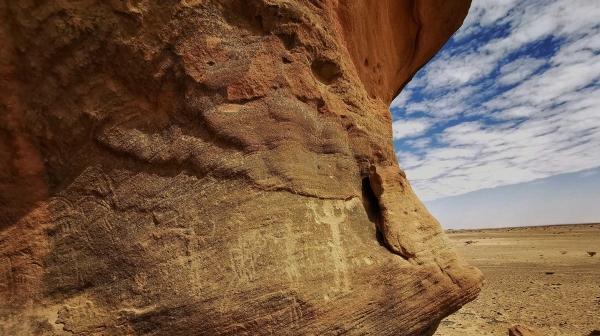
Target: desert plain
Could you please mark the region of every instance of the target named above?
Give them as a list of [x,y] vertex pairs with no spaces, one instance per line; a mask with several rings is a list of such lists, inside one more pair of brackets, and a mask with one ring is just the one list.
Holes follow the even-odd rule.
[[[455,247],[471,264],[477,267],[485,274],[487,281],[479,297],[456,313],[443,320],[435,336],[476,335],[507,335],[508,328],[515,324],[525,324],[548,336],[587,336],[594,330],[600,329],[600,224],[579,224],[476,230],[451,230],[445,231]],[[587,252],[598,252],[594,257]]]

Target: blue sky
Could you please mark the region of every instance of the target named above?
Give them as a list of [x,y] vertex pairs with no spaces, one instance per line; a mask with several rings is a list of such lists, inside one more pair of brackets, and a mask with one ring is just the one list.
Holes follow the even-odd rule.
[[533,181],[561,174],[577,172],[600,166],[600,0],[475,0],[463,26],[432,61],[421,70],[391,105],[395,146],[401,167],[405,170],[418,196],[425,202],[480,190]]
[[600,168],[596,168],[579,172],[554,175],[550,177],[529,182],[479,190],[457,196],[442,198],[437,200],[426,202],[427,208],[442,224],[445,229],[458,229],[503,227],[600,222],[600,201],[598,187],[600,183]]

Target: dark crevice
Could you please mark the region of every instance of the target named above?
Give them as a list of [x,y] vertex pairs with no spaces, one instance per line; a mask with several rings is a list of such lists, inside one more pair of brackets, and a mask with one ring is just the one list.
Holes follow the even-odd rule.
[[264,31],[264,27],[263,18],[261,15],[256,15],[254,18],[254,22],[255,22],[257,27],[262,31]]
[[319,98],[317,101],[317,109],[318,113],[323,114],[329,113],[329,110],[325,102],[322,98]]
[[447,273],[445,269],[438,263],[437,265],[439,268],[441,272],[441,273],[448,277],[452,283],[460,288],[462,288],[460,284],[460,283],[457,282],[451,275]]
[[[386,240],[381,229],[384,225],[384,217],[379,199],[375,193],[371,184],[371,180],[368,176],[362,179],[362,193],[363,205],[370,221],[376,225],[376,238],[379,244],[387,249],[389,252],[399,256],[405,260],[408,260],[416,256],[405,250],[403,246],[399,246],[400,251],[389,244]],[[376,183],[381,181],[374,180]]]
[[231,99],[227,100],[231,103],[237,104],[240,105],[245,105],[262,99],[266,96],[262,95],[260,96],[256,96],[248,98]]
[[379,229],[381,218],[381,209],[377,198],[371,186],[369,177],[362,178],[362,200],[363,206],[365,210],[370,221],[375,224],[376,229],[376,233],[375,237],[378,242],[381,246],[388,248],[385,243],[383,235]]
[[376,240],[378,241],[379,245],[386,248],[387,250],[387,245],[385,243],[383,235],[379,229],[378,227],[376,230]]
[[312,72],[315,78],[325,85],[329,85],[333,83],[336,79],[340,77],[341,73],[339,65],[334,62],[330,60],[322,59],[317,59],[312,62],[311,67]]
[[297,34],[296,33],[290,34],[285,33],[281,33],[276,35],[282,42],[284,46],[288,51],[293,49],[296,45],[297,38]]
[[362,198],[363,205],[366,211],[370,221],[379,226],[379,223],[381,215],[381,211],[379,203],[377,198],[370,184],[370,177],[366,177],[362,179],[362,192],[363,200]]
[[323,7],[322,1],[323,2],[325,1],[323,0],[309,0],[310,3],[314,6],[319,9],[322,9]]

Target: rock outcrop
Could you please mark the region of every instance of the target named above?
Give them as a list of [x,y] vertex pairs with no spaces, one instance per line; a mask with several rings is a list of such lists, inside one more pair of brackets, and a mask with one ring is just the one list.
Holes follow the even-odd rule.
[[393,98],[463,22],[470,0],[381,0],[376,3],[365,0],[153,0],[69,1],[0,0],[0,75],[0,334],[5,335],[142,335],[285,335],[369,334],[374,335],[432,335],[439,321],[478,295],[483,276],[455,253],[437,222],[415,196],[394,155],[389,105]]

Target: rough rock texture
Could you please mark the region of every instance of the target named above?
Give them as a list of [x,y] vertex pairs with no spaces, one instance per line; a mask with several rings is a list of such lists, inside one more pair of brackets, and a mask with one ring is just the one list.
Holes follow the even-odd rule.
[[231,334],[248,335],[316,334],[431,335],[441,319],[476,297],[483,281],[482,274],[456,255],[437,222],[415,196],[394,155],[389,105],[394,96],[433,55],[460,25],[468,9],[470,0],[380,0],[376,5],[366,0],[106,0],[0,0],[0,299],[0,335],[48,334],[149,335]]
[[534,329],[524,325],[523,325],[518,324],[513,326],[509,329],[508,334],[510,336],[544,336],[538,331]]

